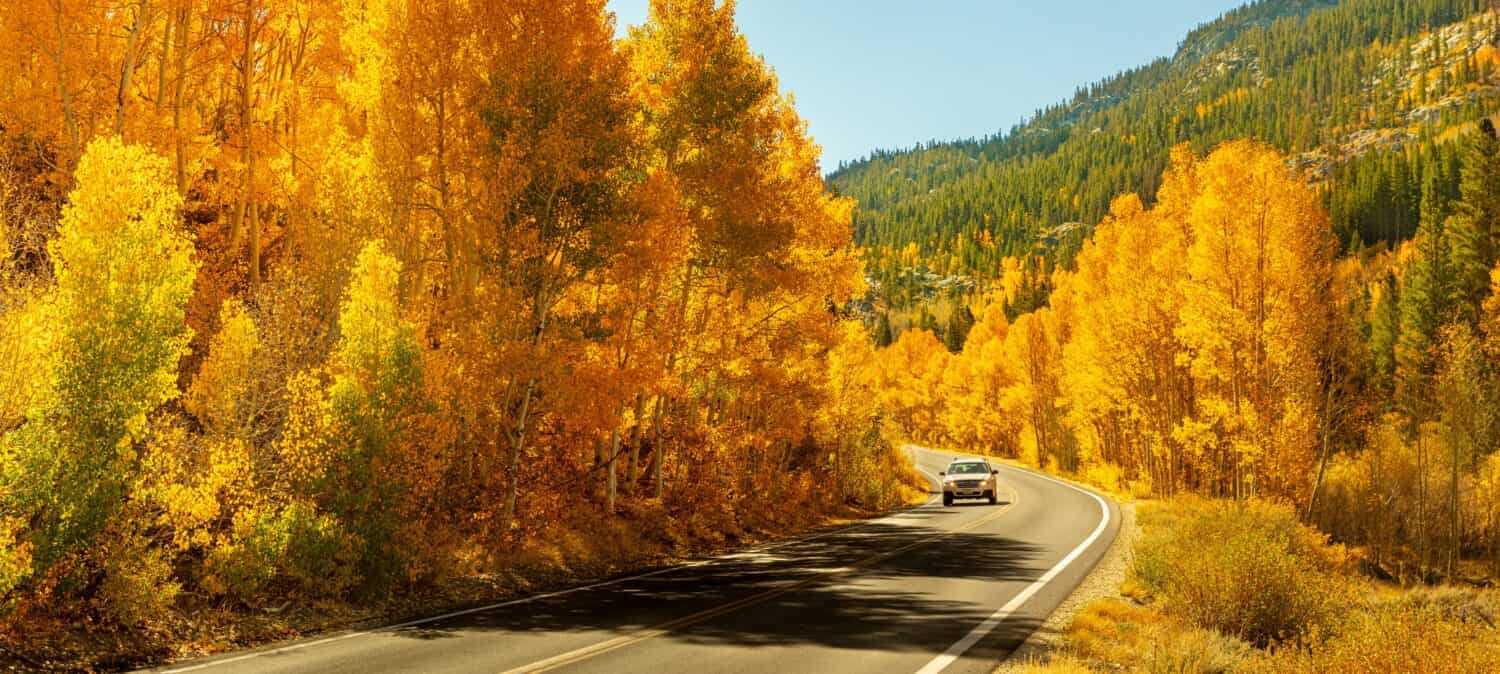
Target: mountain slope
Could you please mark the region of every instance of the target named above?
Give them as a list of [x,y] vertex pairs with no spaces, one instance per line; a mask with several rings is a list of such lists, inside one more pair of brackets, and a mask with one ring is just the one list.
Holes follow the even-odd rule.
[[[855,224],[858,241],[872,249],[871,268],[878,277],[890,277],[914,247],[924,266],[939,272],[999,276],[1005,257],[1029,259],[1040,245],[1046,264],[1065,263],[1081,238],[1120,192],[1139,192],[1150,201],[1174,145],[1187,142],[1202,150],[1229,139],[1250,137],[1272,144],[1298,157],[1312,180],[1332,176],[1351,160],[1376,148],[1430,144],[1444,133],[1495,109],[1497,15],[1484,11],[1482,0],[1264,0],[1239,8],[1189,33],[1175,55],[1080,88],[1071,100],[1046,109],[1004,134],[877,153],[833,172],[832,184],[860,202]],[[1412,228],[1388,225],[1359,233],[1367,242]],[[1364,228],[1345,217],[1341,237]]]

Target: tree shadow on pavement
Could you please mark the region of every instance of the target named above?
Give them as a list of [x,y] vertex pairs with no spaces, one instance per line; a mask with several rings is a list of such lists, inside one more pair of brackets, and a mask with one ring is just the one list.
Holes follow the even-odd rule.
[[[1037,560],[1041,549],[1001,535],[970,531],[950,532],[933,525],[956,515],[950,510],[926,508],[909,511],[897,520],[874,522],[762,552],[748,551],[698,566],[454,618],[393,630],[395,635],[418,639],[437,639],[477,633],[494,635],[599,632],[606,639],[640,629],[665,629],[664,637],[702,645],[819,645],[838,648],[941,652],[971,627],[989,617],[1010,595],[986,583],[1030,583],[1046,571]],[[986,644],[1006,650],[1026,637],[1039,621],[1015,616],[999,626]],[[727,604],[738,603],[737,609],[719,613]],[[961,584],[957,593],[951,581],[981,581]]]

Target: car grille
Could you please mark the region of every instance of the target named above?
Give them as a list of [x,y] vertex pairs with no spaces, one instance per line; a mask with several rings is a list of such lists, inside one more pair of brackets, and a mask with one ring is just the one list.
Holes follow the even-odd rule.
[[980,480],[958,480],[956,483],[957,487],[964,489],[971,489],[978,488],[980,484]]

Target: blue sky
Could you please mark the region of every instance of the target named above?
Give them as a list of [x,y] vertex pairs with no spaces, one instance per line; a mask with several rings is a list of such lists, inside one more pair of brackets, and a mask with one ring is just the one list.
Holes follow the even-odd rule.
[[[1077,86],[1172,53],[1187,31],[1240,4],[1243,0],[1150,0],[1141,3],[1112,0],[739,0],[737,21],[750,44],[777,72],[783,91],[792,92],[813,136],[824,148],[824,170],[833,170],[840,160],[856,159],[876,148],[901,148],[926,140],[976,137],[1007,129],[1039,108],[1069,98]],[[624,35],[624,26],[643,22],[649,0],[608,0]]]

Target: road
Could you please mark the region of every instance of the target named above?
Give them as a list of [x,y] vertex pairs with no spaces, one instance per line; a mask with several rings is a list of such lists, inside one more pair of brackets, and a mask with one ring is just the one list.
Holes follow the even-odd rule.
[[[368,631],[355,631],[177,664],[157,671],[232,674],[243,672],[319,672],[361,674],[396,672],[508,674],[512,672],[781,672],[988,672],[1031,633],[1092,569],[1116,535],[1119,518],[1114,503],[1064,483],[1010,466],[1000,466],[1000,505],[962,502],[947,509],[934,498],[925,505],[842,529],[645,574]],[[932,481],[954,455],[913,448],[918,467]]]

